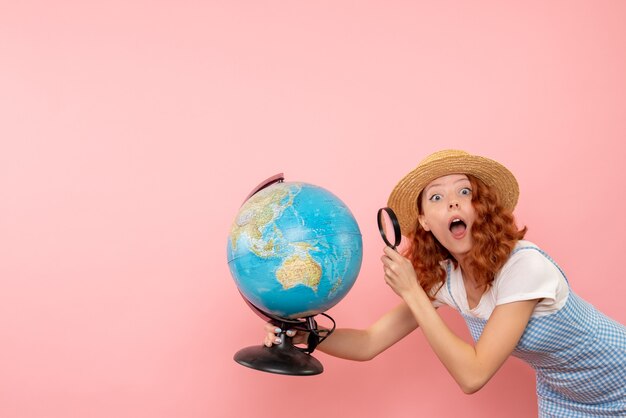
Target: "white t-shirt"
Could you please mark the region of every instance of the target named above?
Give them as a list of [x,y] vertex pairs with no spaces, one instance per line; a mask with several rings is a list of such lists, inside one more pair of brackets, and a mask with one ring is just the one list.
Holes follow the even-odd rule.
[[[469,308],[466,292],[460,267],[455,268],[451,261],[446,261],[450,266],[450,286],[454,299],[451,296],[446,282],[437,293],[432,304],[436,307],[447,305],[456,309],[456,301],[462,313],[487,320],[497,305],[526,300],[540,299],[533,312],[532,317],[544,316],[558,311],[565,303],[569,294],[569,290],[566,280],[554,263],[536,249],[524,249],[512,254],[496,276],[492,285],[482,296],[478,305],[473,309]],[[539,248],[534,244],[523,240],[516,243],[516,248],[525,247]]]

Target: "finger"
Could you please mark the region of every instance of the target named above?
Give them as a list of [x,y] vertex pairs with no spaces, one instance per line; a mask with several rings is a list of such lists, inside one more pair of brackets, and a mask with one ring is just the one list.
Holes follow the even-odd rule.
[[389,266],[395,262],[388,257],[384,256],[381,257],[381,261],[385,266]]
[[389,275],[393,274],[397,274],[398,269],[398,265],[394,263],[389,263],[391,264],[385,265],[385,270]]
[[286,333],[287,336],[292,337],[296,335],[296,331],[294,330],[288,330]]
[[264,340],[264,344],[269,347],[270,347],[274,344],[279,344],[282,342],[281,338],[273,334],[269,335],[267,335]]
[[384,250],[384,254],[392,260],[399,262],[405,259],[405,257],[395,250],[387,246]]
[[266,323],[264,329],[265,327],[266,332],[271,333],[280,334],[278,333],[282,332],[281,328],[278,327],[271,323]]

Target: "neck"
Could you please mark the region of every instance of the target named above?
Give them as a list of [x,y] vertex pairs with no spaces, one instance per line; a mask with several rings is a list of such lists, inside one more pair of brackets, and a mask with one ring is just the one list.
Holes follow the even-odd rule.
[[468,257],[464,254],[462,255],[453,255],[453,256],[463,271],[465,272],[469,271],[470,261],[469,263]]
[[476,282],[470,268],[470,263],[467,257],[458,257],[460,258],[456,258],[457,262],[458,262],[461,269],[463,275],[464,281],[471,283],[476,284]]

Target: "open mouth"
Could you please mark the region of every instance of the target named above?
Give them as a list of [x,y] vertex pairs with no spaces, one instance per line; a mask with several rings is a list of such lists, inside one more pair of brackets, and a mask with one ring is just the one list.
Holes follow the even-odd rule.
[[458,237],[462,236],[465,232],[467,228],[465,222],[460,219],[457,218],[452,220],[450,224],[449,229],[451,232],[453,236]]

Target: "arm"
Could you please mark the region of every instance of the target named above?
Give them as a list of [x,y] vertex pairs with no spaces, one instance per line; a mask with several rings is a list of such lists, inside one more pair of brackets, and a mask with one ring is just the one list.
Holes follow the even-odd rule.
[[538,299],[500,305],[495,308],[478,342],[473,346],[456,336],[447,326],[436,312],[426,294],[417,281],[410,261],[394,251],[385,249],[383,260],[385,268],[385,279],[395,292],[405,300],[430,345],[449,372],[465,393],[474,393],[484,386],[501,366],[514,349],[524,331]]
[[474,393],[482,388],[502,365],[512,352],[523,333],[538,300],[521,301],[497,306],[494,310],[478,342],[473,346],[467,343],[455,335],[447,326],[433,308],[421,302],[419,294],[415,294],[408,297],[411,310],[419,322],[426,338],[440,360],[464,392],[469,394]]
[[406,303],[402,303],[387,313],[365,330],[345,329],[338,329],[318,346],[319,350],[333,356],[351,360],[363,361],[370,360],[406,336],[418,327],[414,316]]
[[[327,354],[340,358],[358,361],[370,360],[397,342],[416,329],[417,323],[413,314],[406,303],[402,303],[385,314],[368,328],[363,330],[351,329],[337,329],[320,344],[317,349]],[[271,324],[266,324],[266,332],[265,345],[270,346],[275,342],[275,327]],[[294,344],[306,342],[306,333],[299,333],[294,338]]]

